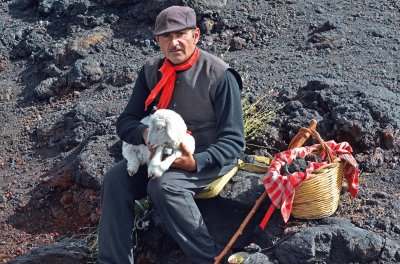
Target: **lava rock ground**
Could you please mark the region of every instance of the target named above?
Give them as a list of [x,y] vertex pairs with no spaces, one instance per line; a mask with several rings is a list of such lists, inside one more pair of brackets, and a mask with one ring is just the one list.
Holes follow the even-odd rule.
[[115,162],[120,159],[120,144],[114,130],[115,121],[128,99],[138,71],[145,60],[161,54],[151,34],[152,20],[160,9],[172,3],[188,3],[196,9],[202,34],[200,46],[225,60],[242,75],[244,83],[243,93],[247,103],[253,103],[262,97],[264,106],[277,113],[275,119],[266,126],[261,134],[251,140],[254,145],[248,151],[263,154],[266,150],[272,154],[286,149],[290,140],[301,126],[306,126],[312,117],[319,121],[318,130],[324,139],[349,142],[353,147],[362,172],[360,178],[360,193],[356,199],[350,199],[346,192],[335,215],[349,219],[358,227],[375,232],[384,237],[400,243],[399,202],[400,172],[399,168],[400,146],[400,52],[400,3],[394,0],[376,1],[314,1],[246,0],[224,1],[134,1],[6,0],[0,2],[0,209],[0,262],[5,262],[34,248],[71,236],[84,236],[97,225],[99,214],[99,189],[102,174]]

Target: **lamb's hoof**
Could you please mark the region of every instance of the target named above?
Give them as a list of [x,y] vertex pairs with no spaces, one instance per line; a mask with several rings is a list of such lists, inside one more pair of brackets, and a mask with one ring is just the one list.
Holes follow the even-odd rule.
[[161,177],[163,173],[163,171],[158,168],[154,168],[150,167],[148,169],[148,178],[151,179]]
[[129,175],[132,176],[134,176],[137,172],[138,170],[139,169],[133,166],[128,166],[127,170]]

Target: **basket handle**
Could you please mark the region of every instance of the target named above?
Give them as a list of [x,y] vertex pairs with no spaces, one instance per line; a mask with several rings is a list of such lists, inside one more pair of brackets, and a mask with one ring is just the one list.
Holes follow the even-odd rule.
[[[303,144],[307,141],[311,134],[307,131],[303,131],[300,129],[298,133],[291,141],[288,148],[289,149],[297,148],[303,146]],[[312,130],[316,131],[317,121],[314,119],[312,119],[310,123],[309,129]]]
[[291,141],[288,148],[289,149],[297,148],[303,146],[303,145],[308,139],[311,135],[319,142],[322,149],[327,155],[327,157],[330,164],[334,159],[331,149],[326,145],[324,141],[316,130],[317,122],[315,119],[312,119],[310,123],[310,124],[309,128],[302,127],[299,131]]

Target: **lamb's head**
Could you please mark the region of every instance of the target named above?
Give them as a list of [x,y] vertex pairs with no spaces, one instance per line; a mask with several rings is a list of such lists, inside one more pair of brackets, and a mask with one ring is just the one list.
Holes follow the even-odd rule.
[[180,115],[173,111],[168,109],[160,109],[150,116],[149,121],[149,128],[147,141],[147,145],[153,148],[163,145],[167,145],[176,149],[180,142],[180,140],[185,134],[187,130],[187,127],[184,121]]

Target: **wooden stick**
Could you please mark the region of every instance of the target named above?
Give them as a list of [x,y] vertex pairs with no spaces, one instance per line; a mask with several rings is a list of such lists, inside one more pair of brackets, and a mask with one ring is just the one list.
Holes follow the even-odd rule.
[[[310,133],[301,131],[293,138],[289,145],[288,149],[291,149],[301,147],[307,140],[310,136]],[[312,119],[309,126],[309,129],[314,131],[316,130],[317,122],[315,119]]]
[[244,229],[255,213],[260,206],[267,197],[268,193],[265,191],[258,199],[255,203],[253,207],[244,220],[236,232],[223,250],[219,255],[214,258],[215,260],[214,264],[219,264],[223,258],[228,252],[239,236],[242,235]]

